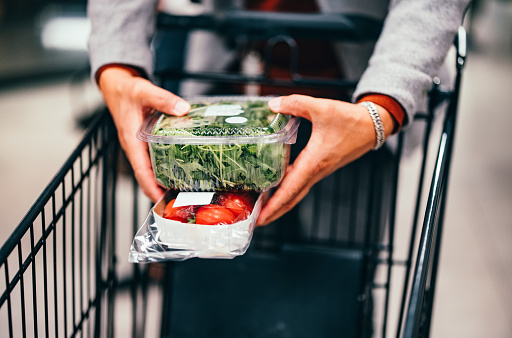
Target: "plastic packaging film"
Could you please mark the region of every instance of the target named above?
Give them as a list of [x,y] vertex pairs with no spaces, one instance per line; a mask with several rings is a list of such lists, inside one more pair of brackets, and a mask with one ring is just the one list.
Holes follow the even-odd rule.
[[[176,201],[180,192],[169,190],[166,194],[151,210],[135,236],[130,248],[129,261],[136,263],[145,263],[172,260],[183,260],[195,257],[202,258],[232,258],[245,253],[252,239],[254,227],[266,193],[250,193],[252,210],[248,210],[246,214],[235,216],[236,210],[232,212],[234,221],[228,224],[224,223],[212,225],[194,223],[194,219],[189,219],[189,223],[166,218],[164,211],[170,201]],[[192,217],[199,214],[202,208],[218,204],[208,204],[204,205],[182,206],[183,210],[188,209]],[[223,193],[215,193],[212,203],[226,204],[222,202]],[[235,196],[244,195],[248,193],[229,193]]]

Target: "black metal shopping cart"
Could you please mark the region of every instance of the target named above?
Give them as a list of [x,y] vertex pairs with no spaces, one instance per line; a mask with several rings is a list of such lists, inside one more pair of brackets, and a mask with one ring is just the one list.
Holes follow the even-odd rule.
[[[192,260],[161,265],[126,265],[119,243],[128,222],[135,234],[149,208],[124,161],[117,142],[115,128],[106,111],[99,111],[82,141],[0,250],[0,324],[8,337],[108,336],[233,337],[358,337],[372,336],[424,337],[429,335],[458,100],[465,55],[465,34],[462,28],[456,40],[456,78],[453,88],[447,90],[437,82],[432,87],[428,113],[416,115],[423,127],[423,139],[416,165],[411,166],[415,181],[414,189],[398,189],[402,173],[404,135],[400,133],[395,152],[384,149],[370,154],[340,170],[317,185],[299,206],[274,225],[256,229],[251,247],[245,255],[232,260]],[[255,41],[266,40],[262,53],[264,61],[272,62],[272,52],[277,45],[285,44],[290,51],[290,79],[270,78],[266,68],[260,73],[186,71],[182,66],[183,61],[157,67],[156,75],[163,86],[178,91],[183,80],[217,84],[221,90],[233,90],[243,84],[296,88],[353,88],[357,81],[308,78],[298,75],[295,38],[344,39],[348,41],[371,41],[377,39],[381,24],[367,18],[335,15],[243,12],[227,12],[224,16],[206,15],[191,17],[160,15],[159,27],[184,43],[183,36],[191,30],[213,30],[221,33],[242,50]],[[404,208],[414,211],[405,227],[396,221],[402,190],[412,190]],[[400,255],[395,242],[399,227],[407,229],[408,244]],[[443,106],[443,129],[437,134],[434,126],[434,111]],[[437,155],[431,156],[433,142],[437,148]],[[424,190],[428,185],[431,189],[426,199]]]

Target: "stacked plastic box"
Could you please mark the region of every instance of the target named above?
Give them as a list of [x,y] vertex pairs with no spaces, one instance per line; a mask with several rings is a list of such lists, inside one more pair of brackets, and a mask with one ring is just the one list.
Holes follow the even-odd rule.
[[[297,117],[273,113],[268,107],[269,97],[227,96],[189,98],[192,108],[187,115],[179,117],[155,112],[144,121],[140,128],[138,138],[148,143],[150,155],[156,180],[160,185],[168,190],[164,197],[154,206],[134,239],[130,252],[130,262],[148,262],[172,259],[181,260],[194,257],[209,258],[232,258],[245,253],[251,241],[253,232],[266,192],[278,185],[284,174],[289,161],[290,145],[295,142],[300,121]],[[244,215],[238,215],[236,210],[230,209],[236,217],[223,221],[222,208],[233,204],[231,198],[246,206]],[[211,217],[220,217],[220,223],[208,224]]]

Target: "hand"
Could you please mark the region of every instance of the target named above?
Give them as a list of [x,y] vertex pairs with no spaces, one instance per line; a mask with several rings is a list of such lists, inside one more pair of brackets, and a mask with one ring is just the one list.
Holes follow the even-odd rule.
[[137,139],[136,134],[142,122],[154,109],[170,115],[184,115],[190,110],[190,106],[187,102],[175,95],[161,88],[154,85],[149,81],[140,77],[133,69],[121,66],[111,66],[102,71],[99,78],[99,86],[117,128],[120,143],[133,169],[135,177],[145,195],[154,202],[160,199],[164,192],[155,180],[146,143]]
[[[298,116],[307,119],[312,122],[312,131],[310,139],[295,161],[288,168],[278,188],[264,206],[259,216],[257,225],[265,225],[280,217],[294,207],[308,192],[314,184],[338,169],[362,156],[374,147],[376,140],[375,128],[371,117],[364,106],[335,100],[321,99],[299,95],[292,95],[272,99],[269,103],[269,107],[275,112]],[[391,134],[394,122],[391,116],[383,107],[376,105],[384,125],[386,137]]]

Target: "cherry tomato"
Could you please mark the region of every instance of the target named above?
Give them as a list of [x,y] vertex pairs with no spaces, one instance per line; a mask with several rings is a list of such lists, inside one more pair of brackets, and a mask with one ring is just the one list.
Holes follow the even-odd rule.
[[207,205],[203,206],[197,211],[196,216],[196,224],[211,225],[226,224],[230,224],[234,222],[236,218],[233,213],[226,208],[218,205],[212,204]]
[[217,204],[226,208],[234,214],[237,219],[242,215],[241,219],[246,219],[250,215],[253,210],[254,206],[254,199],[250,193],[221,193],[218,198]]
[[193,206],[174,207],[175,199],[173,199],[167,204],[165,208],[163,217],[167,219],[174,220],[186,223],[188,223],[190,219],[194,219],[194,215],[198,208],[199,207]]

